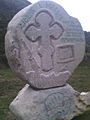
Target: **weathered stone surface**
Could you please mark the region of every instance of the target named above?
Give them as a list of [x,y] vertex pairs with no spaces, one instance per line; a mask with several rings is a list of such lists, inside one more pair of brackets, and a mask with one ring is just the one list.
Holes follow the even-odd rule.
[[59,5],[51,1],[40,1],[27,7],[19,12],[11,21],[8,26],[8,30],[6,36],[5,45],[6,55],[8,59],[8,61],[12,70],[21,78],[28,81],[28,82],[32,87],[40,89],[56,87],[65,85],[71,74],[83,58],[85,49],[85,43],[84,34],[81,26],[78,20],[68,15],[66,11]]
[[75,96],[75,92],[71,86],[67,85],[66,86],[53,89],[43,90],[35,91],[28,86],[30,85],[26,85],[19,93],[18,95],[12,103],[11,102],[10,108],[11,110],[19,119],[24,120],[56,120],[56,119],[60,120],[65,119],[65,120],[69,120],[74,116],[76,115],[76,111],[74,98]]
[[90,92],[83,92],[80,94],[80,98],[83,102],[85,104],[89,106],[90,104]]
[[78,115],[90,109],[90,93],[87,93],[83,95],[75,91],[70,85],[65,85],[67,86],[52,89],[44,90],[35,91],[28,86],[30,85],[26,85],[19,93],[18,95],[11,104],[10,107],[11,111],[16,115],[19,120],[71,120],[73,117]]
[[87,93],[83,92],[79,94],[75,97],[75,102],[77,110],[77,115],[84,113],[86,111],[90,110],[90,92],[85,92]]

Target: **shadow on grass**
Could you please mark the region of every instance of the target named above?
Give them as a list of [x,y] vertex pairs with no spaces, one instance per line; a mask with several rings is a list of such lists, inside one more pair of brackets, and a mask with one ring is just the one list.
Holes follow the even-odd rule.
[[76,117],[71,120],[90,120],[90,111],[85,112],[83,115],[81,115]]

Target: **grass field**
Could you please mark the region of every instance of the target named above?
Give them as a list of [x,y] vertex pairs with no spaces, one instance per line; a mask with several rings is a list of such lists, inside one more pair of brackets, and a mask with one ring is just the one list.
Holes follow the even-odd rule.
[[[10,113],[9,109],[9,105],[11,101],[15,98],[20,89],[22,89],[25,84],[26,83],[22,81],[16,77],[14,75],[9,68],[5,68],[7,69],[1,69],[0,72],[0,120],[16,120],[12,114]],[[81,91],[90,91],[90,64],[88,63],[84,63],[78,66],[78,67],[73,74],[70,79],[69,82],[76,90]],[[90,111],[89,111],[84,114],[80,116],[73,119],[74,120],[90,120]]]

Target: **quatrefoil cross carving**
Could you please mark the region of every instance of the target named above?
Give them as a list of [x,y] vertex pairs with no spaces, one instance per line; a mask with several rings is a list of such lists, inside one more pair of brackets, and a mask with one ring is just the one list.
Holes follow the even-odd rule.
[[55,19],[51,13],[47,10],[43,10],[39,12],[35,15],[34,21],[33,25],[32,23],[30,23],[25,32],[26,37],[31,41],[33,42],[37,42],[36,41],[40,43],[38,44],[40,44],[37,52],[41,59],[41,67],[43,71],[48,71],[52,69],[53,69],[53,58],[54,50],[55,50],[53,45],[52,44],[52,40],[56,40],[60,38],[64,31],[64,30],[61,24],[57,21]]

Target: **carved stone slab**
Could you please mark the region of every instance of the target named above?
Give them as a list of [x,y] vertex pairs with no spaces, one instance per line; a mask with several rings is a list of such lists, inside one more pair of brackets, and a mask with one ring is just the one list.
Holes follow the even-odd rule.
[[20,93],[18,95],[11,104],[10,107],[11,110],[14,115],[16,115],[17,118],[21,120],[58,120],[69,120],[73,118],[76,114],[75,99],[75,95],[74,97],[75,92],[71,86],[67,85],[63,87],[56,88],[47,90],[44,90],[36,91],[32,89],[27,85],[20,91]]
[[5,45],[6,55],[11,68],[19,77],[25,80],[27,80],[30,85],[35,88],[40,89],[50,88],[65,85],[71,74],[83,58],[85,49],[85,44],[84,33],[80,24],[78,20],[68,15],[66,11],[59,5],[51,1],[40,1],[27,7],[20,11],[11,21],[8,26],[8,30],[6,36]]
[[36,91],[30,88],[29,85],[26,85],[19,93],[18,95],[13,101],[10,105],[10,109],[15,116],[20,120],[70,120],[74,117],[79,115],[82,114],[88,110],[90,110],[90,92],[85,93],[81,93],[81,94],[73,89],[70,85],[67,85],[63,87],[61,87],[45,90]]

